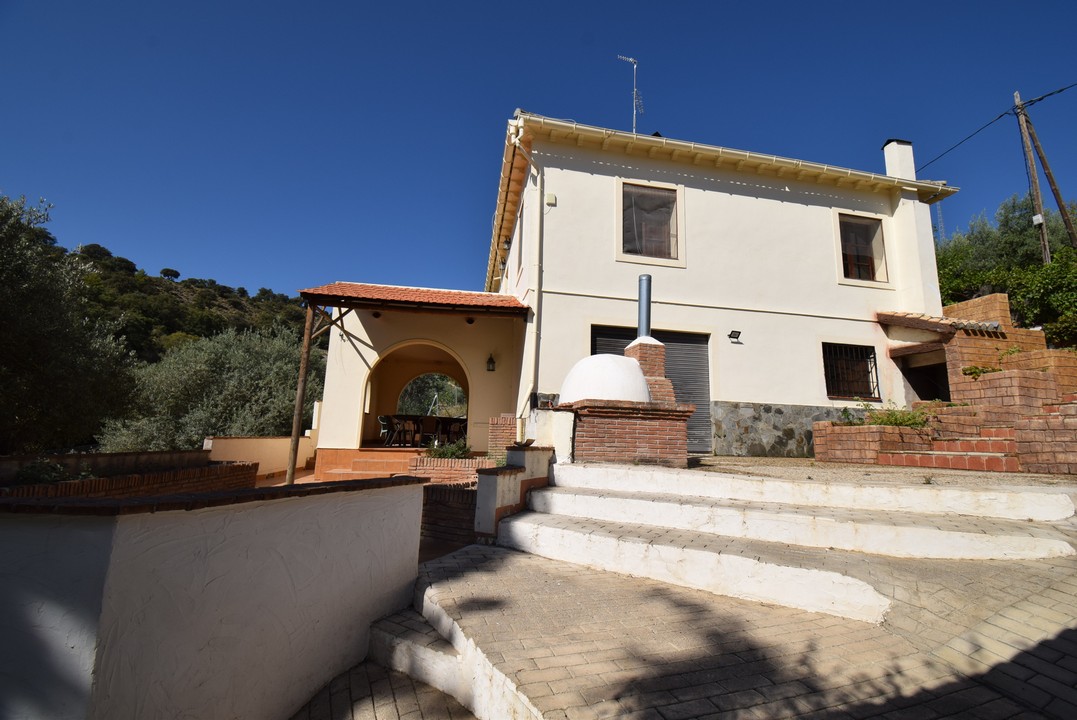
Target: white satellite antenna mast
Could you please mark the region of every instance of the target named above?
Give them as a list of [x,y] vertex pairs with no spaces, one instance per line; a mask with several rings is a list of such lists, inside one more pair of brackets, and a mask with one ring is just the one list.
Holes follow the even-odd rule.
[[633,68],[633,114],[632,131],[635,135],[637,131],[637,124],[636,122],[637,114],[644,114],[642,97],[637,88],[637,68],[638,62],[635,58],[618,55],[618,59],[632,64]]

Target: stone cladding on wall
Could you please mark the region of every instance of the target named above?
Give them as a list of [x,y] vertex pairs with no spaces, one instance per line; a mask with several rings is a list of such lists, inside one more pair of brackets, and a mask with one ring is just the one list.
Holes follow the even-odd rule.
[[810,457],[813,453],[813,423],[826,420],[838,420],[841,416],[841,408],[761,403],[716,401],[711,403],[711,415],[713,427],[713,451],[715,455],[771,457]]

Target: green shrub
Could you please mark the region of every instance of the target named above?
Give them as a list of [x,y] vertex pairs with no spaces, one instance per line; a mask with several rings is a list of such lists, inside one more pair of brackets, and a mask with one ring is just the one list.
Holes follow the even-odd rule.
[[14,485],[30,485],[60,482],[66,480],[71,479],[62,465],[42,458],[21,467],[16,473],[14,479]]
[[926,410],[899,408],[891,404],[886,407],[867,411],[864,424],[902,427],[921,428],[927,426],[930,415]]
[[455,442],[442,445],[437,445],[432,441],[426,450],[427,456],[433,458],[454,459],[467,458],[471,457],[471,450],[467,443],[466,438],[461,438]]
[[881,408],[875,407],[866,402],[861,401],[858,406],[863,413],[863,417],[856,417],[855,413],[848,408],[842,408],[840,424],[852,426],[869,425],[875,425],[918,428],[927,426],[929,420],[932,414],[929,409],[915,409],[899,408],[892,402]]

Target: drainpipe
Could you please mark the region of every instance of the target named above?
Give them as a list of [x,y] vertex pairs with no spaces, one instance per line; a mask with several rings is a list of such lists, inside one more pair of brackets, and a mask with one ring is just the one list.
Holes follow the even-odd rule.
[[637,337],[640,338],[650,336],[651,328],[651,276],[648,274],[641,274],[638,279],[638,326]]
[[536,202],[540,203],[536,223],[534,261],[531,285],[534,293],[533,311],[535,316],[530,333],[532,338],[533,355],[532,362],[532,376],[530,390],[527,395],[538,392],[539,382],[539,364],[541,340],[542,302],[542,278],[544,231],[544,209],[542,205],[544,194],[544,174],[531,156],[524,148],[521,142],[524,130],[523,121],[518,121],[517,130],[512,139],[517,151],[521,153],[536,176]]

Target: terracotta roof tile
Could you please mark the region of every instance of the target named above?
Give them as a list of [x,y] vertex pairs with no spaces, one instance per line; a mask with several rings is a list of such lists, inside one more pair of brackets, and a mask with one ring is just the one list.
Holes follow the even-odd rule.
[[999,323],[964,320],[956,318],[931,316],[926,314],[906,312],[877,312],[876,321],[882,324],[929,330],[951,334],[959,330],[974,330],[990,332],[996,332],[1000,330]]
[[504,294],[359,283],[347,282],[337,282],[300,291],[303,297],[335,298],[344,301],[464,308],[487,309],[502,309],[512,311],[523,311],[528,308],[513,296]]

